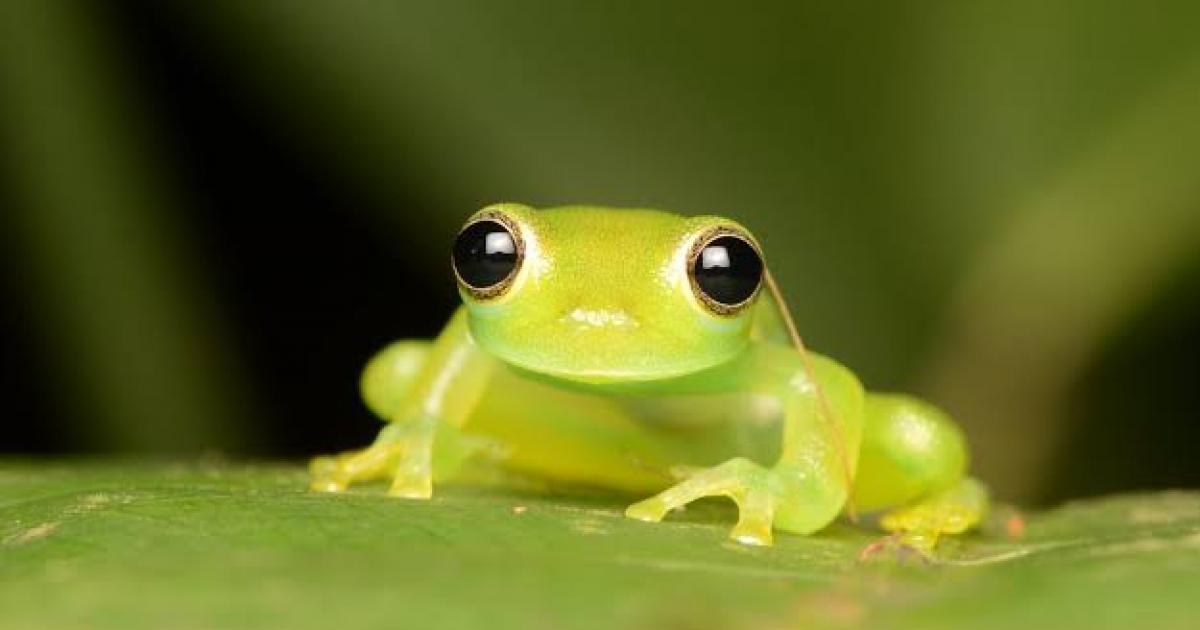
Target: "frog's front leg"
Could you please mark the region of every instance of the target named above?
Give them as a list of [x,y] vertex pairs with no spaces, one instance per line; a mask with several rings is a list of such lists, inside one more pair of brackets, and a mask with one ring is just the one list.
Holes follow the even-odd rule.
[[[322,491],[342,491],[352,483],[391,477],[390,495],[411,498],[431,497],[435,469],[448,462],[435,460],[435,453],[445,460],[457,460],[461,448],[459,430],[476,404],[491,375],[493,360],[475,345],[468,332],[464,313],[460,310],[432,344],[402,342],[386,349],[369,364],[364,374],[363,394],[372,410],[389,421],[372,445],[364,449],[334,457],[316,458],[310,467],[312,475],[311,489]],[[435,452],[435,441],[455,444],[439,444]]]
[[739,519],[731,533],[732,538],[745,544],[766,545],[771,544],[771,531],[775,516],[777,504],[781,494],[775,469],[766,468],[746,458],[734,458],[714,467],[697,472],[684,481],[653,497],[627,507],[626,515],[636,519],[655,522],[660,521],[669,511],[706,496],[725,496],[734,501],[739,510]]
[[740,516],[730,536],[743,544],[771,545],[773,528],[804,534],[819,530],[839,515],[848,497],[861,434],[863,390],[855,377],[846,369],[829,360],[814,356],[814,370],[820,392],[796,352],[764,348],[751,353],[738,367],[753,375],[744,385],[779,398],[784,414],[781,454],[773,465],[767,466],[739,457],[698,473],[659,494],[627,508],[627,517],[658,522],[670,511],[702,497],[723,496],[734,500]]

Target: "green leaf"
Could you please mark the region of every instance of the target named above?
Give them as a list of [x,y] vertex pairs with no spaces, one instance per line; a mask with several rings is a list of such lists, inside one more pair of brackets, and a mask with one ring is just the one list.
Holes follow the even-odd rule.
[[1196,623],[1200,590],[1200,493],[1171,492],[1113,497],[1076,503],[1027,518],[1026,535],[1017,541],[998,534],[979,534],[945,545],[937,562],[899,561],[891,551],[864,565],[856,558],[878,533],[842,524],[814,537],[779,535],[773,548],[748,548],[726,540],[734,512],[722,502],[700,504],[660,525],[623,519],[621,501],[597,496],[558,497],[491,488],[445,488],[429,503],[390,499],[375,487],[340,495],[309,494],[303,469],[290,466],[208,464],[51,463],[0,463],[0,627],[490,627],[813,627],[869,623],[888,627],[977,626],[1177,626]]

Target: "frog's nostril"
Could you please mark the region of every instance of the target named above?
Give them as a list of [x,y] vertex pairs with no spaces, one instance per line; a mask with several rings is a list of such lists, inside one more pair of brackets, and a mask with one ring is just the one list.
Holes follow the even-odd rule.
[[616,329],[629,328],[634,328],[639,325],[636,319],[627,312],[621,309],[596,309],[574,308],[563,316],[563,321],[589,328],[612,328]]

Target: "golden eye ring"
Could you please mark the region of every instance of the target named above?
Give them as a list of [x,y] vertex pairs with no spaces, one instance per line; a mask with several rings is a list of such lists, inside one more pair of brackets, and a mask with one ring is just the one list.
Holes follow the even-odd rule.
[[687,273],[694,294],[708,310],[717,315],[729,317],[738,314],[752,304],[762,288],[765,263],[757,243],[747,234],[740,230],[725,226],[719,226],[701,233],[692,244],[687,261]]
[[512,285],[525,259],[525,245],[518,224],[502,212],[486,211],[476,215],[464,225],[455,238],[451,254],[451,263],[457,282],[471,298],[482,301],[496,298],[504,294]]

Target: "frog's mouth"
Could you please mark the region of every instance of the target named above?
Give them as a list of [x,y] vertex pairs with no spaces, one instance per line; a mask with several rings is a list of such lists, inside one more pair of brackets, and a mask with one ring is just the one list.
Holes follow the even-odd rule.
[[497,357],[512,368],[528,377],[544,381],[555,381],[587,386],[597,386],[646,383],[669,380],[686,376],[713,367],[709,366],[697,367],[693,366],[683,367],[672,371],[611,368],[563,367],[559,365],[549,366],[533,361],[522,361],[520,357]]
[[[574,311],[567,316],[570,320],[543,328],[537,335],[538,343],[514,343],[483,330],[473,333],[475,339],[487,352],[501,361],[526,373],[552,379],[590,385],[659,381],[677,378],[706,370],[729,360],[744,348],[744,344],[732,345],[724,351],[716,351],[711,347],[695,348],[683,341],[671,330],[663,330],[641,325],[635,320],[616,312]],[[577,325],[576,319],[602,321],[604,325]]]

